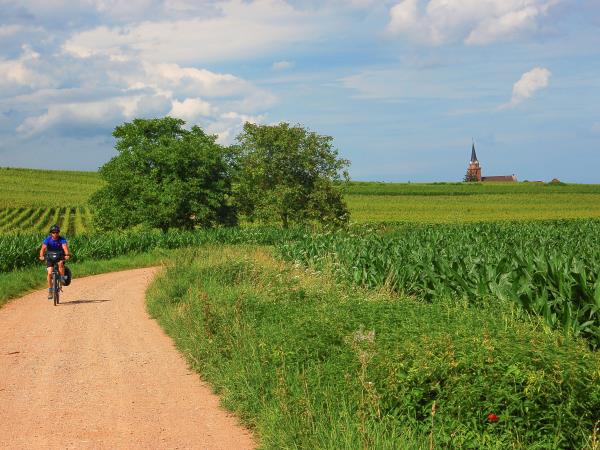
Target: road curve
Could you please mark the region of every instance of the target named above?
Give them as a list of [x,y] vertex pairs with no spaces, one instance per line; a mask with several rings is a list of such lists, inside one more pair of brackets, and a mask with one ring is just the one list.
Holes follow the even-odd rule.
[[256,447],[251,434],[240,426],[234,417],[218,407],[218,399],[188,366],[171,341],[145,311],[144,292],[157,270],[150,268],[111,273],[74,280],[64,291],[61,304],[55,307],[46,297],[46,291],[38,291],[11,302],[0,309],[0,448],[123,449],[250,449]]

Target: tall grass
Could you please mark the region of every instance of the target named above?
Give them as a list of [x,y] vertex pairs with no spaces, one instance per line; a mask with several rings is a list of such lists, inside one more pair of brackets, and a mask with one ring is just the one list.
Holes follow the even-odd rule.
[[[196,370],[219,392],[224,404],[257,430],[263,448],[429,448],[582,448],[591,443],[594,425],[600,410],[600,358],[577,339],[564,339],[559,333],[549,331],[538,319],[518,319],[518,309],[505,301],[473,308],[462,302],[426,303],[378,291],[357,289],[334,283],[329,279],[276,262],[266,250],[225,247],[204,248],[180,253],[176,263],[155,280],[148,293],[149,308]],[[500,417],[496,423],[487,419],[490,412]]]

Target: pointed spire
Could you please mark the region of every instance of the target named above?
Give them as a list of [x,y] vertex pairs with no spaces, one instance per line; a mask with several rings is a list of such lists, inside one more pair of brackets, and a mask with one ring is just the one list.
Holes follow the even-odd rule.
[[474,142],[473,141],[472,147],[471,162],[478,162],[475,150]]

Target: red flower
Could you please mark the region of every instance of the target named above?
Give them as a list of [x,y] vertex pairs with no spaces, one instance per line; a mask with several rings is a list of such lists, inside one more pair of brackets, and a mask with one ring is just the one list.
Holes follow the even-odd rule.
[[499,419],[497,415],[493,413],[489,413],[491,414],[488,414],[487,418],[489,422],[497,422]]

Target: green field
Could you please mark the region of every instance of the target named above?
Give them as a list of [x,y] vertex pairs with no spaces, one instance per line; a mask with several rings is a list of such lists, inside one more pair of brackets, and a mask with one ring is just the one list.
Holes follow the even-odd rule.
[[[356,223],[373,222],[454,223],[489,221],[566,219],[577,218],[600,218],[600,185],[554,185],[539,183],[439,183],[421,184],[399,183],[351,182],[347,188],[346,198],[351,214],[351,221]],[[90,195],[103,185],[97,172],[54,171],[27,169],[0,168],[0,233],[44,231],[51,223],[58,223],[72,235],[87,231],[91,223],[92,213],[86,204]]]
[[[600,415],[600,185],[551,185],[536,183],[478,184],[451,183],[412,184],[350,183],[346,195],[352,217],[350,226],[342,230],[256,226],[179,231],[135,230],[90,234],[92,218],[87,199],[102,183],[97,173],[0,169],[0,304],[44,282],[36,255],[49,223],[60,223],[75,254],[73,265],[85,273],[151,264],[154,257],[169,266],[149,290],[149,308],[197,371],[222,395],[223,403],[258,433],[262,448],[590,448],[597,450]],[[499,421],[488,421],[491,412]]]
[[350,185],[346,197],[351,213],[351,220],[358,223],[365,222],[396,221],[418,223],[453,223],[507,220],[536,220],[570,218],[600,218],[600,185],[552,185],[537,183],[471,183],[449,184],[419,184],[371,183],[357,182]]
[[6,208],[25,207],[31,208],[42,207],[77,207],[86,205],[88,198],[103,184],[97,172],[56,171],[50,170],[0,168],[0,209]]
[[59,224],[66,234],[71,236],[88,230],[91,223],[91,212],[87,205],[88,197],[102,185],[99,174],[92,172],[58,171],[26,169],[0,168],[0,233],[27,233],[44,232],[53,224]]

